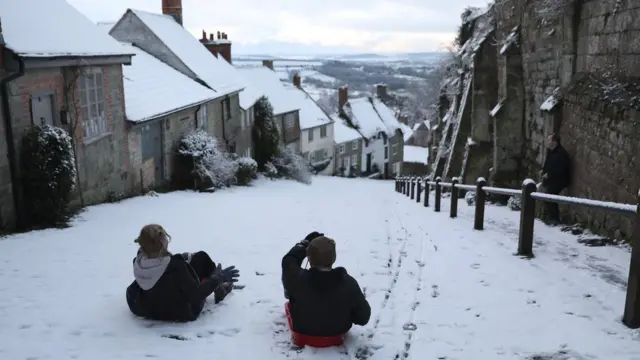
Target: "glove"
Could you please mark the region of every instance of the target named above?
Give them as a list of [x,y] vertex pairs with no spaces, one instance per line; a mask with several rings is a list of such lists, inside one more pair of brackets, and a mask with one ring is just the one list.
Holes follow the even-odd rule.
[[305,238],[306,241],[309,242],[314,239],[321,236],[324,236],[324,234],[316,231],[309,233]]
[[222,276],[222,281],[225,283],[229,283],[231,284],[237,282],[239,277],[239,270],[234,267],[236,266],[230,266],[226,268],[221,270]]
[[231,292],[233,287],[230,283],[224,283],[220,285],[214,290],[214,300],[216,304],[220,302]]

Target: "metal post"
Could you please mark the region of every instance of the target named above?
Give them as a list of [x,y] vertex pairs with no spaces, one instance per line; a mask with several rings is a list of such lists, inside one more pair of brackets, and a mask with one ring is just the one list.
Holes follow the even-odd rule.
[[429,181],[430,181],[429,177],[425,177],[425,181],[424,190],[425,194],[424,201],[424,207],[428,207],[429,205],[430,190],[430,186]]
[[410,197],[411,193],[411,189],[413,184],[413,177],[409,177],[408,185],[407,190],[406,196],[409,197]]
[[435,200],[434,211],[436,212],[440,212],[441,198],[441,185],[440,187],[441,178],[437,177],[435,181]]
[[415,197],[415,191],[416,183],[417,179],[413,177],[411,179],[411,183],[410,198],[412,201]]
[[531,193],[535,192],[537,187],[535,181],[531,179],[526,179],[523,183],[522,187],[521,204],[521,213],[519,233],[519,237],[518,250],[517,254],[521,256],[533,257],[532,246],[533,248],[533,238],[535,215],[535,199],[531,198]]
[[420,203],[422,188],[422,178],[418,177],[416,181],[417,181],[416,201],[418,203]]
[[[627,326],[634,329],[640,328],[640,203],[636,210],[636,217],[634,230],[631,241],[632,249],[626,297],[625,308],[622,322]],[[640,192],[638,201],[640,202]]]
[[456,186],[459,182],[458,178],[454,177],[452,180],[451,193],[450,217],[450,218],[454,218],[457,217],[458,194],[458,190],[459,190]]
[[407,195],[409,187],[408,183],[408,179],[406,176],[404,179],[403,185],[404,183],[403,194],[403,195]]
[[484,186],[486,186],[486,180],[481,177],[476,180],[476,190],[475,194],[476,198],[475,208],[474,227],[475,230],[483,230],[484,217],[485,209],[485,199],[486,195],[483,189]]

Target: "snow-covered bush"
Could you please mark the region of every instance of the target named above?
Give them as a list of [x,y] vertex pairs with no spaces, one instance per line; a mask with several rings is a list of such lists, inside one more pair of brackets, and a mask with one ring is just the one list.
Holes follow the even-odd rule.
[[76,172],[74,151],[71,136],[64,130],[57,127],[46,125],[41,126],[37,125],[30,128],[22,140],[21,157],[21,169],[24,198],[26,221],[29,226],[40,227],[58,226],[63,224],[70,218],[69,204],[72,192],[76,184]]
[[521,197],[519,196],[511,196],[508,201],[507,203],[507,207],[512,210],[515,211],[520,211],[521,209]]
[[204,189],[213,187],[218,188],[232,185],[235,181],[236,172],[238,165],[229,154],[219,148],[217,140],[202,130],[196,130],[189,133],[182,138],[178,147],[178,153],[182,156],[185,163],[191,162],[191,169],[190,174],[197,188]]
[[273,164],[277,170],[278,176],[295,180],[307,184],[311,184],[311,175],[307,163],[303,157],[297,154],[292,149],[284,148],[273,160]]
[[465,202],[470,206],[472,206],[476,204],[476,193],[474,192],[467,192],[465,195]]
[[278,177],[278,171],[275,165],[271,162],[269,162],[265,163],[263,174],[270,179],[274,179]]
[[254,159],[246,157],[241,157],[235,160],[236,164],[237,164],[235,177],[237,185],[245,186],[249,184],[253,180],[257,179],[257,169],[258,169],[256,161]]
[[271,160],[279,154],[279,133],[274,118],[273,109],[267,97],[263,96],[254,104],[255,120],[252,130],[252,138],[254,146],[254,155],[259,171],[265,172],[267,163],[273,161]]

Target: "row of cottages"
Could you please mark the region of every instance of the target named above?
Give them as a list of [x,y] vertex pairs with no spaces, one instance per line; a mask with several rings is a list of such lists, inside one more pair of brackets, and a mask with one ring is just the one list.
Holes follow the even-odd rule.
[[404,152],[405,133],[410,132],[410,128],[405,124],[401,123],[394,112],[387,106],[377,94],[370,96],[353,99],[349,99],[348,92],[348,87],[344,86],[338,89],[339,111],[336,117],[341,124],[336,124],[336,131],[335,140],[336,146],[335,165],[334,172],[343,176],[378,175],[384,178],[401,175]]
[[432,135],[430,129],[430,123],[428,119],[415,124],[407,136],[405,133],[405,140],[402,175],[409,176],[424,176],[429,174],[430,157],[434,152],[429,150],[432,145]]
[[[225,37],[204,45],[183,28],[180,1],[163,0],[162,15],[128,9],[116,23],[94,24],[64,0],[0,1],[0,20],[2,24],[0,54],[1,123],[0,133],[0,231],[13,229],[19,222],[22,209],[19,165],[19,146],[25,131],[34,124],[48,124],[65,128],[75,141],[77,164],[77,186],[71,205],[80,206],[100,203],[118,196],[138,194],[148,188],[163,186],[175,179],[174,158],[178,142],[185,133],[198,128],[215,136],[228,151],[251,156],[251,114],[240,107],[240,94],[247,87],[246,80],[230,63],[230,43]],[[55,37],[31,36],[54,33]]]

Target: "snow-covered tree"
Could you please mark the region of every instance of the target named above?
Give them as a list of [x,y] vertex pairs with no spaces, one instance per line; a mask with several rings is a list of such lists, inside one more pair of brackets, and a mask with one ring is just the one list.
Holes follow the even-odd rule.
[[226,152],[219,148],[217,140],[202,130],[196,130],[189,133],[182,138],[178,147],[178,153],[192,163],[192,173],[199,188],[218,188],[234,184],[236,180],[236,172],[238,169],[238,163]]
[[307,184],[311,184],[311,175],[309,167],[306,160],[301,156],[289,148],[285,148],[275,157],[274,157],[272,162],[276,169],[279,177],[283,177],[295,180]]
[[264,172],[266,164],[279,154],[279,133],[274,119],[273,108],[267,97],[263,96],[254,104],[255,120],[252,131],[252,136],[254,147],[254,155],[259,171]]
[[30,128],[22,140],[21,157],[21,169],[24,198],[26,222],[31,227],[45,227],[63,225],[69,218],[71,214],[69,207],[72,191],[76,184],[76,170],[74,158],[74,152],[71,138],[67,132],[61,128],[48,125],[37,125]]

